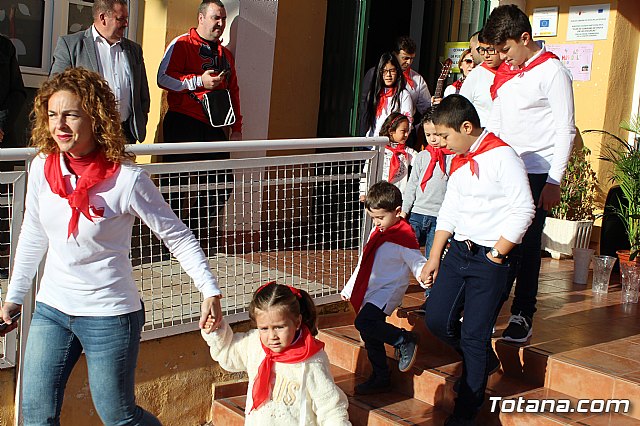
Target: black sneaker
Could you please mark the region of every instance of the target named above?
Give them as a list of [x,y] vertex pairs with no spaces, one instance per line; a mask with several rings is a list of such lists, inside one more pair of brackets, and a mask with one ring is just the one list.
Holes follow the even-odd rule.
[[503,340],[512,342],[521,343],[525,342],[532,336],[532,319],[520,313],[516,315],[511,315],[508,326],[504,331],[502,335]]
[[401,372],[405,372],[411,369],[415,361],[417,353],[417,340],[413,333],[408,332],[404,334],[403,343],[396,347],[395,354],[396,358],[399,362],[398,367]]
[[[498,357],[495,353],[493,349],[491,349],[488,354],[487,364],[488,370],[488,376],[492,375],[500,370],[501,365],[500,361]],[[459,377],[454,383],[453,387],[453,391],[457,394],[459,391],[461,383],[461,377]]]
[[354,391],[356,395],[365,395],[390,392],[391,390],[391,383],[389,378],[382,378],[372,374],[366,381],[362,383],[355,386]]
[[447,418],[444,423],[444,426],[475,426],[476,422],[472,419],[469,419],[458,416],[454,414],[453,414],[448,417]]

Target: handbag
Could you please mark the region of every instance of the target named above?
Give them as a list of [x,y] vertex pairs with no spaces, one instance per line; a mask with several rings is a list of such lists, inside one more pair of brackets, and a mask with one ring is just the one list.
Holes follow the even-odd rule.
[[235,113],[231,101],[230,93],[228,89],[220,89],[207,92],[203,95],[202,101],[195,94],[191,93],[192,96],[202,105],[205,115],[208,119],[212,127],[222,127],[229,126],[235,123],[236,119]]

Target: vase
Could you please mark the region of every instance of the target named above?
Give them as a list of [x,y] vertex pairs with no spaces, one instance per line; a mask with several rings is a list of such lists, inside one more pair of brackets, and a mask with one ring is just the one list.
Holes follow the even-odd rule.
[[594,293],[605,294],[608,292],[609,281],[613,267],[617,259],[611,256],[601,256],[603,255],[596,256],[592,256],[593,266],[593,277],[592,290]]
[[639,292],[640,288],[640,264],[633,262],[626,263],[621,263],[620,267],[621,271],[622,280],[621,299],[622,303],[638,303]]
[[573,282],[577,284],[587,284],[589,271],[589,267],[594,250],[586,248],[573,248],[574,271],[574,275]]

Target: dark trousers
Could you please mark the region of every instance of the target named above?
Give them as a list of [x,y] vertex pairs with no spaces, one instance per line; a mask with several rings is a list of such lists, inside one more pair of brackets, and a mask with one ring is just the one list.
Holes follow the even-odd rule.
[[[466,243],[453,240],[450,248],[441,264],[437,277],[426,303],[426,325],[433,334],[456,350],[463,357],[463,370],[458,395],[455,402],[455,414],[467,418],[474,418],[483,402],[488,376],[487,356],[491,348],[491,334],[507,283],[510,268],[507,261],[502,265],[490,261],[485,255],[490,248],[474,245],[470,250]],[[464,322],[459,322],[464,309]]]
[[123,130],[124,134],[128,144],[136,144],[137,141],[131,130],[131,120],[133,120],[133,116],[130,116],[128,120],[121,123]]
[[373,374],[378,378],[388,379],[390,374],[384,345],[385,343],[395,347],[402,343],[406,331],[386,322],[387,316],[383,310],[370,303],[366,303],[360,310],[354,321],[354,325],[359,332],[364,343],[368,358],[373,368]]
[[[169,202],[172,208],[194,233],[205,250],[205,254],[209,254],[207,249],[214,250],[216,246],[216,232],[212,229],[218,225],[218,219],[232,193],[233,175],[232,170],[221,170],[197,173],[187,177],[172,176],[161,180],[162,185],[177,186],[203,187],[208,189],[196,190],[194,195],[191,191],[181,197],[173,197],[169,193]],[[207,142],[226,141],[227,137],[222,128],[215,128],[205,123],[186,115],[168,110],[163,121],[163,128],[164,142]],[[230,154],[226,152],[203,153],[163,155],[163,162],[184,162],[210,160],[224,160],[230,158]]]
[[[508,298],[515,280],[517,279],[513,303],[511,309],[512,314],[524,314],[531,319],[536,311],[539,274],[541,263],[541,242],[547,211],[536,207],[536,212],[532,223],[525,233],[521,244],[512,251],[510,255],[513,265],[512,272],[504,299]],[[537,207],[542,190],[546,184],[548,174],[528,174],[534,205]]]

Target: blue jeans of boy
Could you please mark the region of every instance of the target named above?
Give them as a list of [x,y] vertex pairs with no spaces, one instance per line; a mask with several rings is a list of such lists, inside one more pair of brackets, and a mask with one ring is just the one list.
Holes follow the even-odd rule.
[[355,318],[354,325],[360,333],[366,349],[368,358],[371,363],[373,370],[373,375],[382,379],[388,379],[390,375],[385,348],[385,343],[395,347],[403,343],[406,331],[386,322],[386,313],[381,309],[371,303],[366,303],[360,310]]
[[425,257],[428,258],[434,238],[437,218],[433,216],[420,214],[414,212],[410,214],[408,222],[412,227],[416,235],[419,244],[425,246]]
[[[506,264],[501,265],[493,262],[485,256],[490,248],[474,245],[470,249],[465,242],[453,240],[450,248],[441,265],[429,298],[427,299],[425,320],[428,328],[437,337],[454,348],[463,357],[463,368],[458,395],[455,402],[454,414],[464,418],[474,418],[483,403],[488,376],[487,356],[491,348],[491,337],[499,306],[502,302],[502,296],[506,288],[510,267]],[[464,309],[464,322],[460,322],[461,313]]]
[[141,425],[161,426],[159,420],[135,404],[134,377],[139,348],[141,330],[144,324],[144,309],[129,314],[105,317],[92,317],[70,316],[43,303],[38,303],[30,326],[24,363],[23,400],[24,426],[49,425],[59,425],[64,393],[68,379],[83,350],[86,357],[91,394],[95,408],[102,422],[108,426]]

